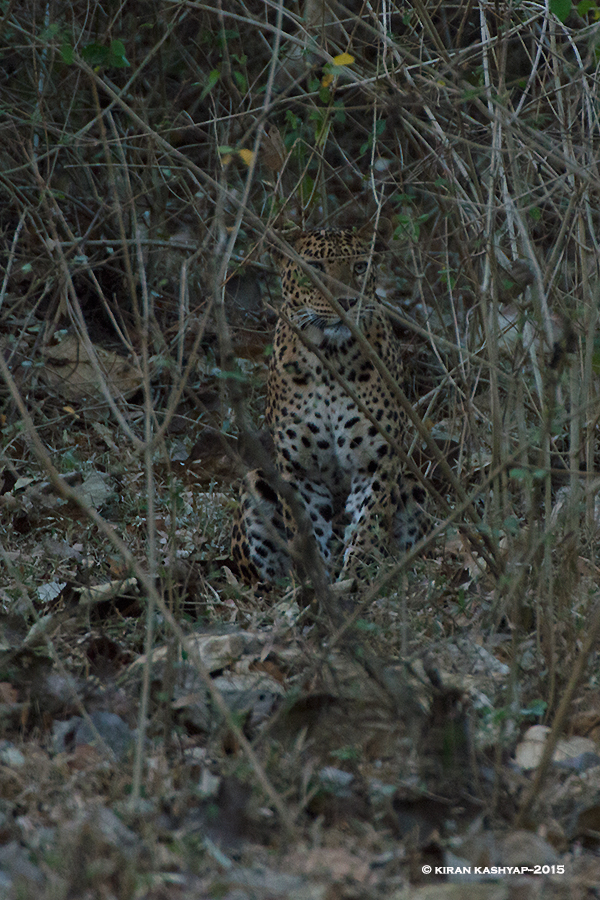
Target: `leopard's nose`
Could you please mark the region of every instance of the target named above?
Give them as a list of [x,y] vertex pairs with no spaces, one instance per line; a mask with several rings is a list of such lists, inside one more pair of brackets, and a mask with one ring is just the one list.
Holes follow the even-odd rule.
[[337,302],[338,302],[344,311],[347,312],[356,304],[356,298],[338,298]]

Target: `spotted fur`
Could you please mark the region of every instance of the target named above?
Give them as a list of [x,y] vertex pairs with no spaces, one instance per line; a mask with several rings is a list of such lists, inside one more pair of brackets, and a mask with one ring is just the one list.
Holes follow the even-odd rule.
[[[307,510],[322,557],[329,568],[336,540],[336,524],[345,525],[341,539],[343,549],[342,578],[349,574],[377,548],[389,539],[405,548],[414,542],[419,532],[418,514],[413,509],[423,501],[423,490],[402,478],[401,465],[387,438],[401,442],[406,424],[393,394],[348,327],[310,275],[292,258],[283,257],[279,262],[284,301],[275,334],[267,388],[266,421],[273,438],[277,468],[281,476],[293,485]],[[324,230],[304,233],[294,241],[293,248],[360,330],[396,380],[403,375],[398,343],[376,294],[376,256],[372,254],[373,232],[346,229],[338,231]],[[233,532],[232,551],[244,580],[273,582],[292,569],[288,547],[296,528],[291,516],[260,472],[254,472],[246,483]],[[369,419],[336,378],[336,374],[348,384],[378,424]],[[324,360],[302,342],[303,337],[320,351]]]

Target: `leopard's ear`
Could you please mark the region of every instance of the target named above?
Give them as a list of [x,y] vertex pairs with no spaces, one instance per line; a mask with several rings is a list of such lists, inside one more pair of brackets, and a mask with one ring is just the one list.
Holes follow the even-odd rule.
[[[389,243],[392,238],[394,230],[393,224],[388,218],[381,216],[379,219],[375,236],[375,251],[380,252],[389,249]],[[374,231],[373,224],[370,220],[358,230],[358,236],[363,240],[370,242],[373,238]]]
[[394,232],[394,226],[392,221],[388,217],[381,216],[378,222],[376,242],[376,249],[378,250],[389,249],[389,245],[393,238]]

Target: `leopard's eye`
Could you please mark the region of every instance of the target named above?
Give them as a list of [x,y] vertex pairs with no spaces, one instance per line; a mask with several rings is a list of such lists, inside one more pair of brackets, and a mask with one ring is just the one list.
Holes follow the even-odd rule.
[[354,265],[354,273],[359,276],[365,274],[368,268],[368,262],[364,260],[359,260]]

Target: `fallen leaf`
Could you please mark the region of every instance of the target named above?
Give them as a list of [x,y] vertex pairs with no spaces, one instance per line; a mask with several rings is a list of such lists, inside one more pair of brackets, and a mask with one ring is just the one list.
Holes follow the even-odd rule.
[[355,61],[355,57],[345,51],[344,53],[335,56],[332,60],[332,65],[337,66],[345,66],[353,64]]
[[[84,343],[77,335],[68,334],[56,345],[46,345],[43,350],[44,364],[40,371],[41,377],[68,401],[77,402],[87,399],[106,401],[101,385],[103,380],[111,396],[128,396],[138,390],[142,381],[141,374],[126,357],[92,344],[92,352],[96,359],[96,367]],[[102,379],[98,371],[98,366],[102,374]]]
[[13,685],[8,682],[0,682],[0,702],[11,705],[17,702],[18,696],[18,691]]
[[239,156],[245,164],[249,167],[251,166],[254,160],[255,154],[254,152],[248,149],[241,149],[237,152]]

